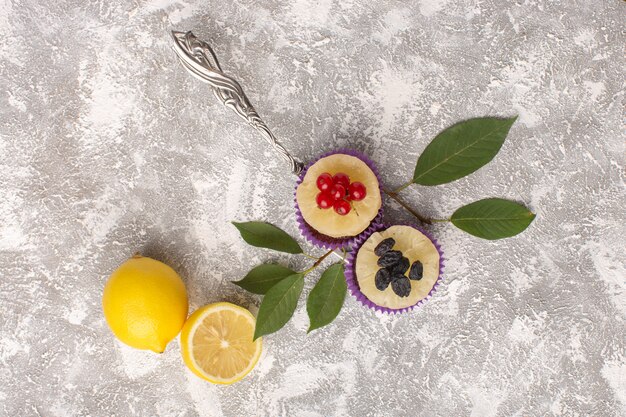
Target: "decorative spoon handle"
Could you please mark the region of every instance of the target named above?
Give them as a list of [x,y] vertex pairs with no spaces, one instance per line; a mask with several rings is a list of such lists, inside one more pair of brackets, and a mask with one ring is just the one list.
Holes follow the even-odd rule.
[[240,84],[230,76],[224,74],[214,53],[208,44],[195,37],[191,31],[187,32],[172,31],[174,42],[174,50],[186,70],[192,75],[211,86],[214,94],[225,106],[233,110],[249,124],[261,133],[266,141],[272,145],[276,152],[289,162],[292,172],[299,175],[303,168],[303,164],[292,156],[277,140],[270,130],[260,117],[247,98]]

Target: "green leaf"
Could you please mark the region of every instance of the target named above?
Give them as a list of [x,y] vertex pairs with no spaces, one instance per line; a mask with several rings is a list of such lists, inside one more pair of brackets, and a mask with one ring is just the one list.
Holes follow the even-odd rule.
[[284,326],[289,320],[295,311],[299,297],[302,291],[304,284],[304,274],[294,274],[282,280],[272,287],[265,295],[262,301],[257,318],[254,337],[254,341],[259,337],[275,332]]
[[336,317],[340,311],[343,305],[347,289],[347,285],[344,275],[344,267],[343,263],[338,263],[329,267],[323,274],[309,295],[307,303],[307,310],[310,321],[308,332],[326,325],[332,322]]
[[456,124],[439,133],[425,149],[419,158],[414,173],[413,182],[423,185],[437,185],[447,183],[456,180],[472,173],[491,161],[499,151],[508,133],[510,128],[517,118],[517,116],[506,119],[492,118],[488,117],[471,119]]
[[518,234],[525,230],[535,218],[535,214],[530,211],[524,206],[512,201],[496,198],[490,198],[477,201],[456,210],[451,218],[452,223],[457,227],[472,235],[485,239],[494,240],[513,236]]
[[233,222],[233,224],[239,231],[243,239],[249,244],[256,247],[268,248],[273,250],[295,254],[302,253],[302,249],[294,239],[281,229],[268,223],[262,222],[247,222],[241,223]]
[[233,281],[233,283],[250,292],[257,294],[264,294],[271,288],[280,281],[285,278],[296,273],[295,271],[280,265],[274,264],[264,264],[254,267],[241,281]]

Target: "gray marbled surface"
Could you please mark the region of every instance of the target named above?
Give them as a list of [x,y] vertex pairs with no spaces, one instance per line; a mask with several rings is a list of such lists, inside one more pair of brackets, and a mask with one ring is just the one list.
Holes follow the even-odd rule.
[[[547,416],[626,416],[626,320],[624,74],[626,3],[615,0],[417,0],[121,1],[70,1],[0,0],[0,414],[4,416]],[[214,46],[224,69],[240,79],[254,105],[289,150],[306,160],[335,147],[351,146],[367,153],[379,164],[385,184],[395,187],[408,179],[420,152],[439,130],[459,120],[479,115],[520,115],[500,153],[491,164],[465,179],[440,187],[414,187],[402,196],[425,214],[445,217],[462,204],[491,195],[524,201],[538,216],[524,235],[496,242],[481,241],[444,224],[431,227],[449,259],[442,287],[422,309],[397,317],[374,314],[349,297],[335,324],[306,336],[307,318],[303,303],[283,331],[265,338],[264,353],[256,371],[236,385],[221,388],[199,380],[183,367],[177,340],[161,356],[133,350],[114,340],[103,318],[100,303],[105,278],[135,250],[164,261],[179,271],[188,285],[191,308],[225,299],[256,310],[260,300],[229,283],[268,258],[301,268],[309,261],[245,246],[230,220],[268,220],[297,235],[292,202],[294,180],[255,132],[218,104],[208,89],[183,71],[170,49],[170,29],[191,30]],[[386,221],[407,221],[411,218],[392,202],[386,202]]]

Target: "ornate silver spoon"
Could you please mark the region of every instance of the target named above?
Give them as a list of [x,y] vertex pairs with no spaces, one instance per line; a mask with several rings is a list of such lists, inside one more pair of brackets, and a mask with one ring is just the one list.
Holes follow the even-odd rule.
[[214,94],[225,106],[233,110],[250,125],[260,132],[266,141],[271,144],[277,153],[290,164],[291,171],[296,175],[300,174],[303,168],[303,164],[295,158],[283,147],[260,117],[247,98],[240,84],[234,79],[223,72],[213,51],[209,45],[195,37],[191,31],[185,32],[171,31],[174,42],[173,48],[183,66],[190,74],[211,86]]

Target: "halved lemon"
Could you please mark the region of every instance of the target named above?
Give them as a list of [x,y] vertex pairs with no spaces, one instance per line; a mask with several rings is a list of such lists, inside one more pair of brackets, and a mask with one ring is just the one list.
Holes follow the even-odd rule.
[[204,306],[193,313],[186,322],[181,333],[181,347],[183,359],[185,363],[194,374],[210,382],[217,384],[231,384],[240,380],[254,368],[260,357],[262,346],[261,338],[253,341],[254,332],[256,321],[255,317],[246,309],[227,302],[222,302]]

